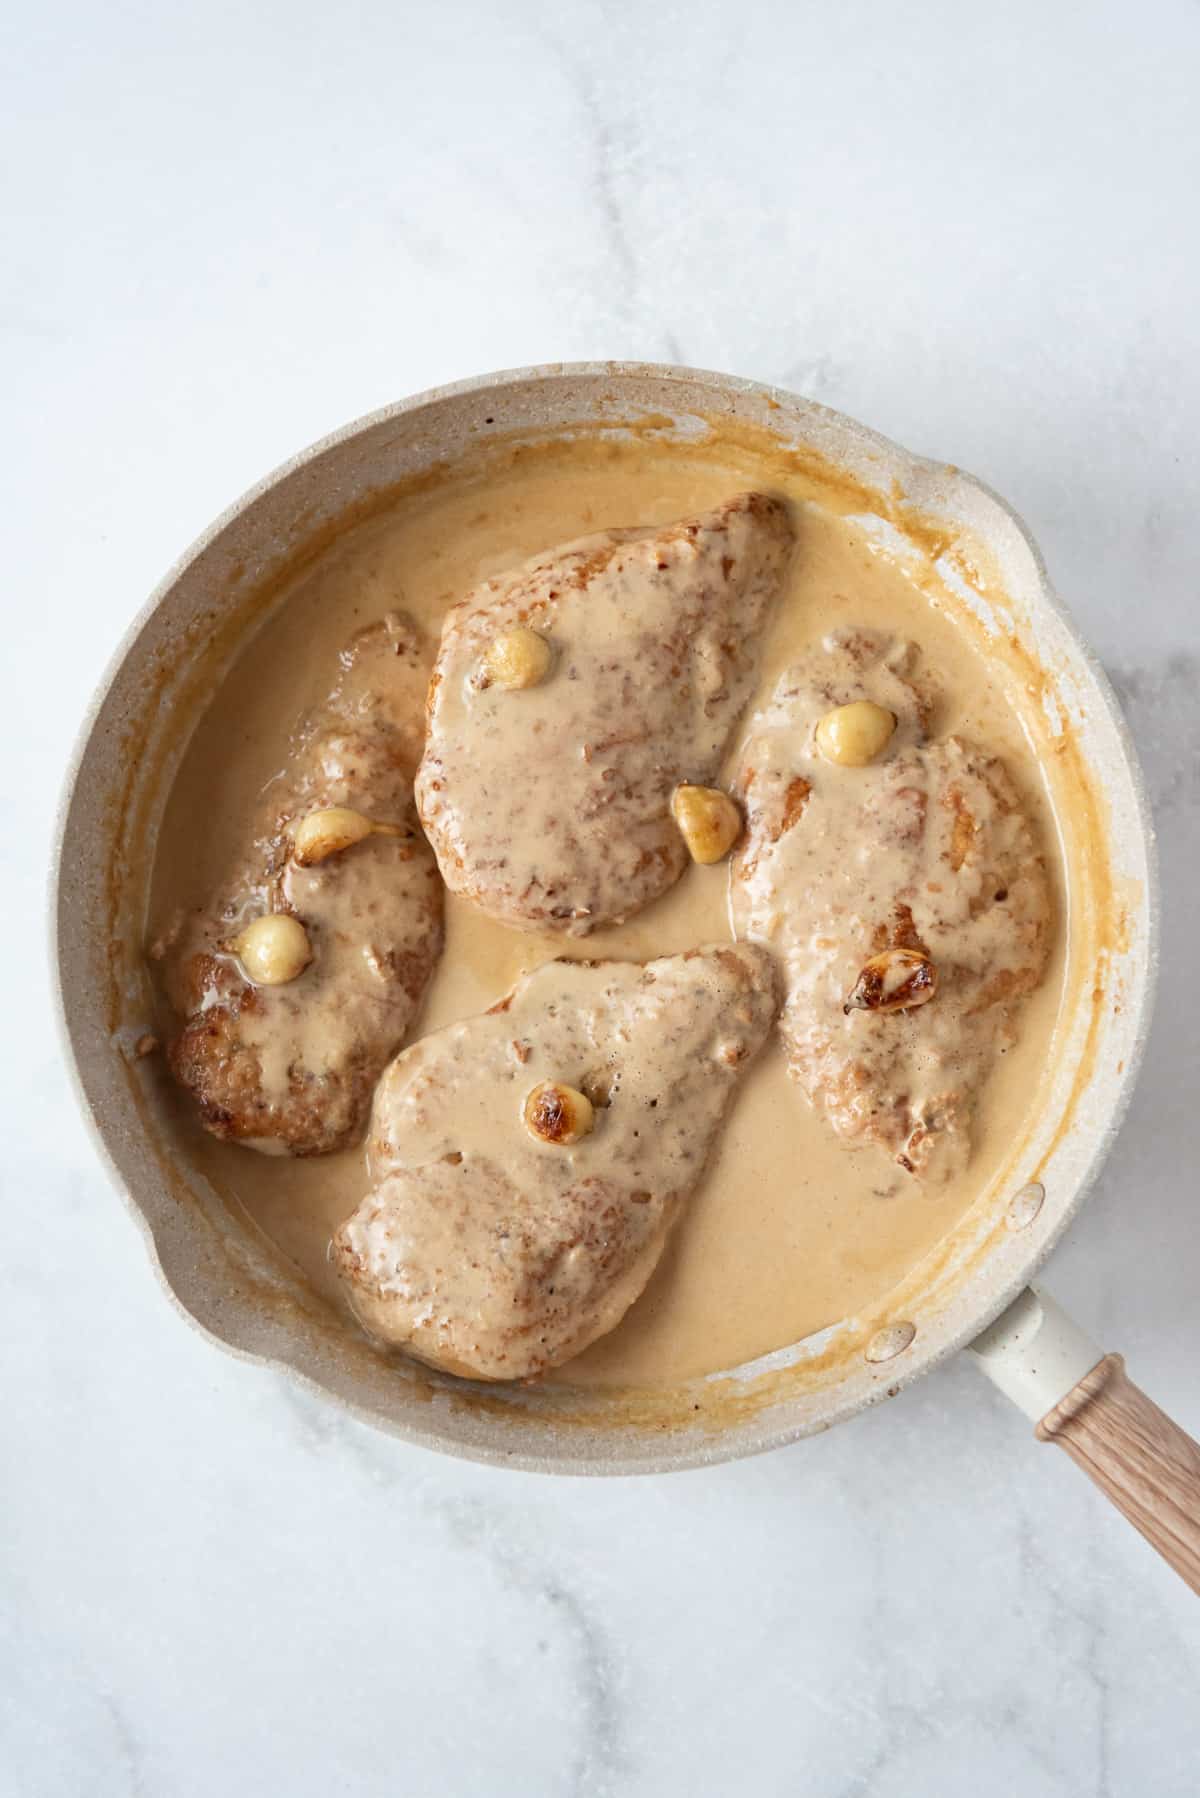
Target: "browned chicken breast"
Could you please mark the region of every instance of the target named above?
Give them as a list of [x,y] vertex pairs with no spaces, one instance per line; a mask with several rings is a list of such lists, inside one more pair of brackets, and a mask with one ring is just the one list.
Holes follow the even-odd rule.
[[920,1178],[947,1179],[967,1162],[974,1100],[996,1053],[1012,1043],[1018,1003],[1041,979],[1049,946],[1051,908],[1046,868],[1018,796],[1000,760],[957,738],[926,742],[928,706],[906,673],[915,656],[911,646],[866,631],[834,633],[783,676],[771,702],[751,724],[740,777],[748,827],[731,876],[738,933],[771,946],[782,960],[786,994],[781,1024],[792,1073],[835,1130],[850,1143],[874,1143]]
[[700,517],[657,529],[612,531],[554,549],[480,588],[448,614],[430,692],[428,741],[416,784],[418,806],[447,886],[511,927],[581,933],[630,916],[672,886],[688,855],[668,808],[675,786],[712,780],[753,683],[761,625],[782,578],[793,537],[783,505],[762,493],[746,493]]
[[190,920],[158,953],[167,959],[167,992],[184,1023],[167,1048],[172,1072],[195,1099],[208,1130],[266,1152],[316,1155],[345,1147],[362,1134],[377,1076],[406,1033],[441,948],[442,891],[432,854],[417,825],[410,786],[420,752],[428,654],[408,620],[393,615],[360,634],[342,655],[340,675],[327,699],[301,727],[287,769],[267,790],[263,815],[248,822],[246,858],[223,885],[214,907]]
[[531,973],[491,1012],[443,1029],[402,1051],[379,1084],[369,1140],[372,1189],[334,1239],[334,1255],[356,1313],[370,1332],[449,1372],[492,1381],[528,1377],[565,1361],[615,1326],[649,1280],[677,1214],[700,1179],[740,1074],[762,1044],[777,1009],[773,958],[753,946],[700,949],[647,963],[553,961]]

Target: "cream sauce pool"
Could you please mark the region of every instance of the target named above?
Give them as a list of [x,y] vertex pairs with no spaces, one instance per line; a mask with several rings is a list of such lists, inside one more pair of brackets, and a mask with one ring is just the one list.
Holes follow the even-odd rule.
[[[579,442],[411,496],[345,534],[293,583],[223,677],[189,742],[167,800],[155,858],[148,924],[154,935],[178,910],[204,906],[223,870],[239,861],[264,786],[278,773],[298,717],[324,696],[339,651],[358,629],[398,607],[436,635],[446,608],[479,582],[542,549],[609,527],[658,524],[711,507],[750,485],[779,492],[796,504],[797,544],[786,587],[767,627],[758,682],[745,718],[772,692],[781,672],[833,627],[855,624],[912,638],[938,691],[931,735],[959,732],[1002,756],[1034,823],[1055,885],[1057,921],[1048,973],[1020,1013],[1017,1041],[991,1073],[974,1125],[974,1152],[964,1172],[945,1185],[893,1187],[891,1166],[879,1150],[847,1151],[788,1076],[781,1046],[771,1041],[743,1081],[708,1172],[683,1214],[648,1288],[615,1330],[550,1377],[564,1383],[619,1386],[671,1383],[763,1355],[880,1301],[1006,1173],[1028,1125],[1050,1051],[1063,988],[1066,897],[1057,822],[1026,724],[1034,701],[1005,661],[985,655],[978,631],[874,546],[812,476],[732,454],[729,463],[654,444]],[[491,1006],[522,973],[557,955],[651,958],[731,936],[727,865],[690,867],[672,890],[628,923],[576,939],[516,933],[448,895],[445,952],[410,1038]],[[361,1150],[305,1160],[266,1157],[204,1135],[182,1098],[172,1110],[189,1155],[233,1208],[242,1211],[339,1310],[345,1305],[328,1259],[329,1238],[361,1199],[366,1182]]]

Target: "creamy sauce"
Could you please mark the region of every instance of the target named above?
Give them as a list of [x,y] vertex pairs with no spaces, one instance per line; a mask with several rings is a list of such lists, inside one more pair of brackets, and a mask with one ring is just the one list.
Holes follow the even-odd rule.
[[[448,617],[431,689],[428,741],[416,785],[418,805],[447,885],[505,924],[583,934],[628,917],[672,886],[687,865],[688,855],[664,800],[678,783],[706,783],[716,775],[754,686],[763,621],[774,599],[793,544],[787,511],[772,498],[754,493],[739,496],[721,509],[662,531],[620,532],[584,539],[477,591]],[[503,632],[517,625],[534,631],[553,657],[546,676],[524,690],[506,690],[486,678],[487,653]]]
[[[547,547],[608,527],[662,523],[718,505],[733,493],[760,484],[801,503],[787,587],[766,628],[760,674],[750,712],[772,693],[782,672],[833,627],[859,625],[912,638],[939,687],[930,734],[960,733],[1003,756],[1047,854],[1060,920],[1065,914],[1054,817],[1020,714],[1032,702],[1002,661],[981,656],[977,637],[929,599],[900,567],[875,551],[852,523],[823,507],[821,489],[800,472],[740,460],[726,467],[664,447],[580,443],[548,457],[524,458],[483,484],[465,479],[414,497],[347,534],[298,580],[228,671],[194,734],[168,802],[155,863],[151,922],[206,903],[216,871],[244,854],[246,821],[277,768],[295,718],[322,697],[331,660],[356,629],[399,607],[435,633],[448,606],[480,582]],[[1062,987],[1064,929],[1055,933],[1046,977],[1021,1011],[1019,1040],[994,1068],[977,1114],[970,1166],[943,1186],[892,1189],[892,1164],[878,1149],[850,1154],[788,1076],[782,1046],[771,1041],[744,1077],[706,1176],[674,1231],[650,1284],[618,1328],[550,1378],[576,1383],[649,1384],[734,1365],[810,1334],[879,1300],[930,1251],[1007,1166],[1027,1124],[1049,1050]],[[444,956],[410,1038],[493,1005],[522,973],[561,953],[647,959],[730,937],[727,866],[690,868],[675,887],[624,926],[598,930],[582,942],[512,931],[449,896]],[[180,1100],[177,1127],[194,1162],[337,1306],[343,1303],[327,1254],[330,1238],[368,1190],[361,1151],[304,1161],[268,1159],[203,1136]]]
[[[719,945],[652,963],[549,961],[522,980],[504,1005],[424,1037],[394,1060],[379,1088],[367,1152],[373,1189],[334,1241],[355,1310],[373,1333],[447,1370],[492,1379],[526,1377],[562,1363],[616,1324],[649,1279],[677,1213],[696,1186],[740,1080],[767,1037],[778,1010],[778,970],[770,953],[750,945]],[[543,1082],[572,1088],[595,1101],[588,1128],[572,1141],[547,1141],[528,1126],[525,1100]]]
[[[442,891],[431,852],[416,823],[410,784],[421,749],[420,720],[432,651],[397,612],[359,632],[338,654],[339,673],[330,694],[295,727],[285,770],[268,782],[256,812],[245,818],[243,852],[237,864],[222,868],[215,895],[197,910],[177,910],[150,951],[184,1027],[168,1046],[173,1072],[198,1100],[209,1128],[266,1153],[322,1153],[360,1141],[376,1080],[407,1032],[441,948]],[[281,914],[300,920],[309,963],[286,980],[266,985],[247,978],[237,953],[241,930],[260,919]],[[304,859],[294,854],[297,827],[339,807],[383,827],[340,854]]]
[[[746,838],[732,869],[733,917],[739,935],[768,944],[781,960],[788,994],[781,1026],[792,1069],[804,1091],[846,1143],[877,1144],[910,1179],[943,1180],[964,1172],[971,1152],[973,1103],[996,1056],[1013,1046],[1015,1012],[1043,974],[1051,914],[1044,863],[1002,763],[956,736],[927,739],[931,700],[914,684],[915,644],[889,634],[833,631],[784,675],[769,704],[751,720],[736,783],[746,806]],[[891,740],[863,766],[831,763],[816,736],[832,708],[866,701],[896,720]],[[913,970],[920,970],[920,989],[906,990]],[[915,1002],[886,1009],[896,993]]]

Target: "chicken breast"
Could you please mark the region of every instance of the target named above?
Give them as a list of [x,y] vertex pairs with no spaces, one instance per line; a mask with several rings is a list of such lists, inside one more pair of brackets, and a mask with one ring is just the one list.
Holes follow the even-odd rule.
[[[207,1130],[266,1152],[309,1156],[344,1148],[362,1135],[377,1077],[408,1031],[442,944],[442,890],[433,856],[417,825],[411,785],[422,743],[423,701],[431,655],[413,625],[396,614],[362,632],[342,655],[339,675],[327,699],[299,729],[287,769],[267,790],[262,817],[247,822],[247,855],[224,882],[214,906],[185,922],[174,943],[160,945],[171,1001],[184,1022],[167,1049],[175,1079],[194,1097]],[[233,948],[249,922],[273,913],[299,920],[312,959],[290,981],[267,985],[256,975],[253,952]],[[344,807],[362,818],[390,829],[347,842],[347,819],[317,818],[296,843],[302,821]]]
[[415,786],[420,813],[447,886],[508,926],[579,934],[628,917],[671,887],[688,858],[668,806],[675,785],[712,780],[753,685],[761,626],[784,572],[793,537],[784,505],[762,493],[745,493],[700,517],[658,529],[610,531],[546,552],[515,571],[488,582],[449,613],[430,690],[428,741]]
[[[996,1054],[1013,1042],[1019,1002],[1043,976],[1050,940],[1051,902],[1044,861],[1014,786],[999,759],[957,738],[926,742],[929,702],[907,674],[916,656],[912,646],[864,630],[834,633],[782,676],[770,705],[751,723],[738,784],[746,806],[746,832],[732,871],[733,914],[739,934],[771,946],[782,960],[786,990],[781,1025],[792,1075],[846,1143],[875,1144],[918,1179],[943,1180],[959,1172],[969,1158],[972,1106]],[[817,728],[832,708],[868,700],[897,721],[887,745],[865,766],[837,765],[818,747]]]
[[443,1029],[400,1053],[380,1083],[368,1141],[372,1189],[334,1238],[333,1253],[354,1310],[369,1332],[449,1372],[491,1381],[531,1377],[570,1358],[614,1326],[646,1285],[680,1210],[702,1175],[739,1077],[762,1044],[777,1010],[773,959],[759,948],[729,944],[645,963],[553,961],[530,973],[490,1012]]

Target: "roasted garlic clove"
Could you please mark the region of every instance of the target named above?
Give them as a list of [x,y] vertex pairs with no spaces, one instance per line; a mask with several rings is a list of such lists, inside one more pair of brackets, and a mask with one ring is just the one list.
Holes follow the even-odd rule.
[[934,996],[937,988],[937,972],[929,956],[916,949],[890,948],[870,958],[864,966],[844,1006],[845,1014],[858,1008],[882,1013],[921,1006]]
[[531,1090],[524,1103],[523,1116],[526,1127],[539,1141],[556,1146],[570,1146],[592,1131],[595,1122],[593,1105],[586,1095],[574,1088],[555,1082],[543,1082]]
[[245,927],[231,945],[247,977],[253,984],[267,986],[286,984],[298,977],[312,960],[312,950],[304,926],[290,914],[276,913],[257,918]]
[[516,625],[501,633],[492,641],[481,662],[477,683],[482,688],[495,686],[505,691],[523,690],[539,684],[548,674],[554,654],[547,639],[528,626]]
[[317,864],[373,835],[397,837],[409,834],[404,826],[374,821],[358,811],[342,806],[314,811],[300,820],[292,829],[293,858],[297,866],[306,867]]
[[816,743],[826,760],[842,766],[865,766],[881,753],[894,733],[897,720],[891,712],[869,701],[860,700],[835,708],[823,716],[816,727]]
[[671,800],[671,811],[693,861],[705,865],[715,864],[726,857],[743,830],[741,813],[732,799],[720,789],[684,784],[675,788]]

